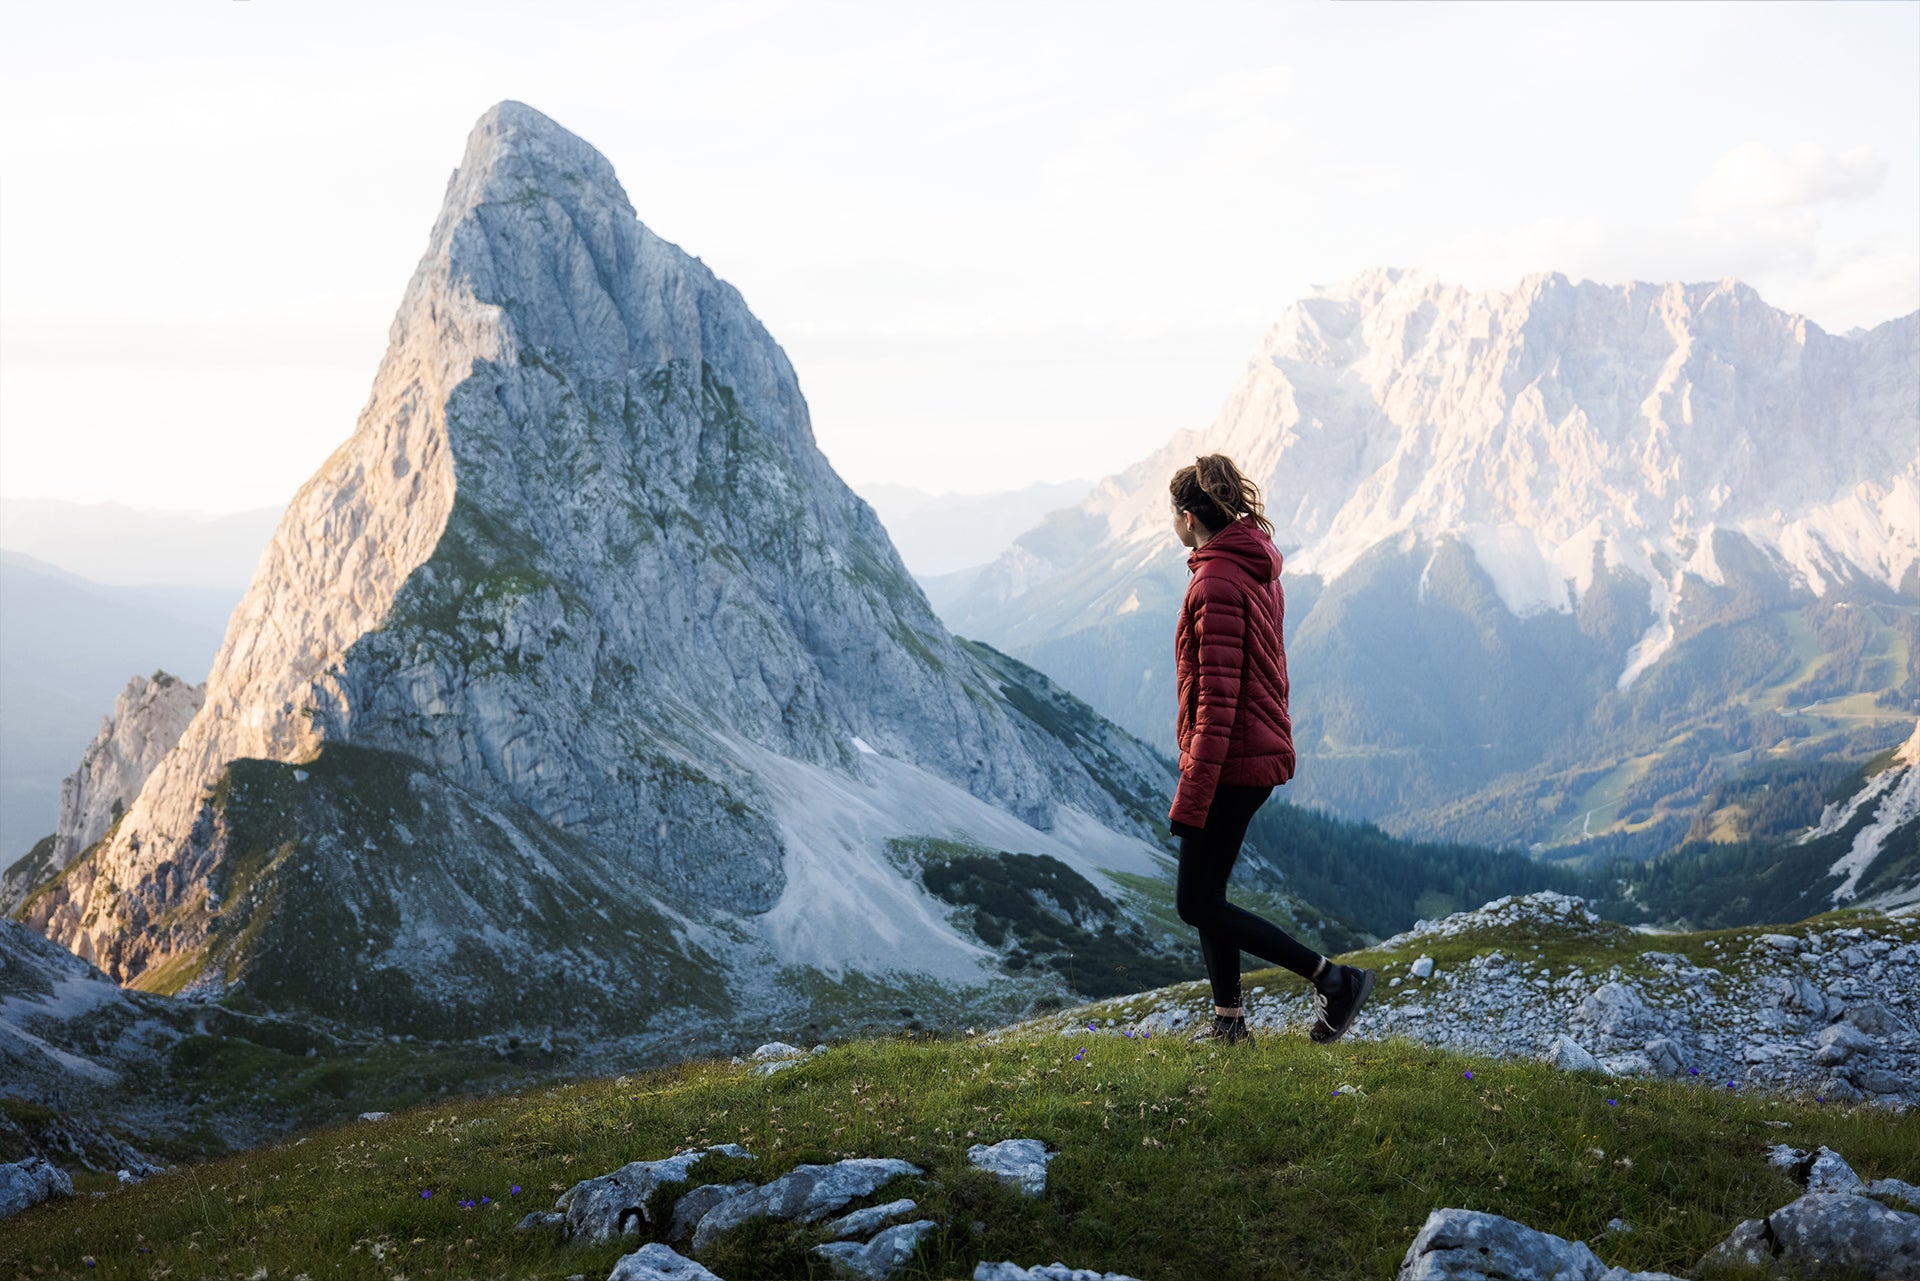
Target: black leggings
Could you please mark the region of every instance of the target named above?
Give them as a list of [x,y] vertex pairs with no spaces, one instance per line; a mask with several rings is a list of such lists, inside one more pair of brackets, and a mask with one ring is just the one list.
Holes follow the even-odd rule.
[[1240,954],[1243,950],[1310,979],[1322,957],[1271,923],[1226,901],[1226,887],[1252,817],[1274,790],[1269,786],[1218,786],[1203,828],[1195,835],[1190,827],[1180,838],[1176,906],[1181,919],[1197,929],[1215,1004],[1229,1009],[1240,1005]]

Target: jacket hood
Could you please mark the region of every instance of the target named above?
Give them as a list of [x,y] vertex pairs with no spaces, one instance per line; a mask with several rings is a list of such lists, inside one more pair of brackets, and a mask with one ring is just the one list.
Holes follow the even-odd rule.
[[1215,559],[1229,559],[1236,563],[1257,582],[1268,582],[1281,575],[1283,557],[1266,533],[1250,519],[1243,517],[1237,519],[1209,538],[1205,544],[1190,553],[1188,563],[1190,570],[1197,570],[1202,563]]

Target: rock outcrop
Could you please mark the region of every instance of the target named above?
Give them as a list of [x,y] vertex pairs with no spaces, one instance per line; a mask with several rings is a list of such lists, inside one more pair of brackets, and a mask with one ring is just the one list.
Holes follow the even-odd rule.
[[785,967],[988,982],[996,967],[886,855],[889,838],[930,834],[1055,855],[1085,872],[1148,871],[1169,772],[1150,752],[1010,659],[948,634],[904,569],[870,508],[842,484],[816,446],[794,368],[730,285],[642,225],[607,159],[534,109],[504,101],[476,125],[390,332],[390,343],[355,431],[293,499],[214,663],[203,705],[108,839],[30,903],[27,921],[126,984],[211,996],[248,983],[263,1000],[382,1026],[522,1026],[555,990],[602,994],[554,1015],[633,1030],[697,985],[661,979],[738,966],[742,989]]
[[135,799],[160,759],[176,744],[204,701],[206,687],[188,684],[161,670],[148,677],[134,676],[115,701],[114,708],[84,752],[77,769],[61,783],[58,823],[50,841],[0,875],[0,915],[14,912],[29,891],[58,874],[109,831]]
[[[1593,914],[1583,900],[1547,892],[1506,898],[1419,927],[1378,945],[1394,957],[1379,967],[1384,980],[1349,1036],[1361,1040],[1401,1037],[1471,1054],[1542,1059],[1564,1070],[1679,1078],[1708,1087],[1796,1091],[1825,1101],[1920,1107],[1920,913],[1862,913],[1849,924],[1802,924],[1780,933],[1699,938],[1682,953]],[[1171,989],[1142,995],[1125,1023],[1109,1032],[1159,1035],[1199,1018],[1206,1008],[1199,994]],[[1249,992],[1249,1026],[1278,1035],[1311,1021],[1311,1006],[1303,985],[1271,991],[1259,986]],[[1528,940],[1606,958],[1592,967],[1542,961]],[[1436,939],[1471,952],[1458,963],[1428,968],[1419,964]],[[1084,1015],[1071,1010],[1038,1022],[1076,1036],[1084,1030]]]
[[1553,1278],[1557,1281],[1678,1281],[1669,1274],[1635,1272],[1606,1266],[1585,1243],[1569,1241],[1491,1213],[1445,1207],[1432,1211],[1407,1251],[1394,1281],[1481,1281],[1486,1278]]
[[42,1157],[36,1156],[20,1162],[0,1164],[0,1219],[56,1196],[69,1196],[73,1194],[71,1179],[65,1172]]

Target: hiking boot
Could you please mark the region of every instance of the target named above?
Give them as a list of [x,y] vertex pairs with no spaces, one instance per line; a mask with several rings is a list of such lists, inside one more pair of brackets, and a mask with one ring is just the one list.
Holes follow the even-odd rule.
[[1314,1022],[1309,1034],[1311,1040],[1318,1044],[1332,1044],[1350,1029],[1373,991],[1375,972],[1341,964],[1314,986],[1313,997]]
[[1253,1042],[1253,1036],[1243,1016],[1230,1016],[1215,1015],[1210,1026],[1205,1026],[1190,1036],[1190,1040],[1197,1043],[1222,1042],[1231,1045]]

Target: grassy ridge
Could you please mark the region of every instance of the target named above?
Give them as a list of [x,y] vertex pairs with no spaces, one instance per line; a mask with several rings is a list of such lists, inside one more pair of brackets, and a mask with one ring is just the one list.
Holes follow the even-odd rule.
[[[0,1226],[0,1276],[305,1276],[326,1277],[602,1276],[633,1244],[581,1249],[510,1229],[576,1180],[697,1143],[739,1141],[759,1156],[753,1178],[844,1155],[905,1157],[928,1171],[887,1191],[913,1197],[943,1225],[907,1276],[968,1277],[978,1259],[1071,1263],[1159,1280],[1178,1277],[1390,1277],[1419,1222],[1441,1204],[1491,1210],[1567,1237],[1591,1239],[1607,1263],[1684,1272],[1739,1221],[1786,1203],[1798,1190],[1760,1157],[1767,1143],[1829,1144],[1866,1176],[1920,1180],[1920,1119],[1671,1083],[1560,1075],[1540,1065],[1464,1058],[1404,1043],[1315,1046],[1296,1036],[1233,1051],[1102,1034],[853,1042],[768,1078],[718,1062],[418,1109],[381,1122],[332,1127],[262,1150],[160,1176],[134,1188],[38,1207]],[[805,1251],[819,1234],[772,1223],[725,1238],[704,1260],[725,1278],[829,1276]],[[1027,1201],[965,1164],[968,1144],[1034,1136],[1060,1147],[1044,1196]],[[1601,1240],[1597,1234],[1616,1215],[1634,1225],[1633,1234]]]

